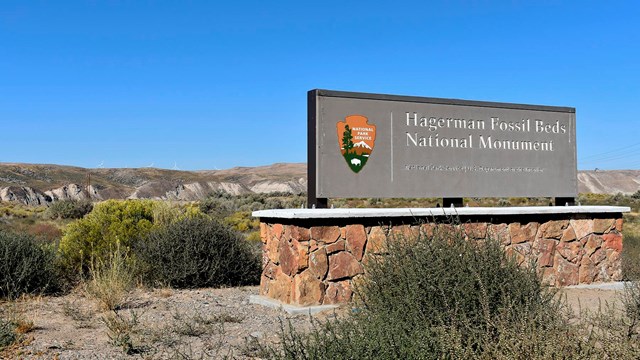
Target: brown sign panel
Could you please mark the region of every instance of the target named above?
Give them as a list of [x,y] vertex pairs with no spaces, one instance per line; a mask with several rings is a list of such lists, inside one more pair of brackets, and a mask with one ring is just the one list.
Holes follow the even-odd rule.
[[317,199],[336,197],[559,197],[568,198],[577,196],[577,175],[574,108],[371,94],[354,93],[322,90],[313,90],[308,93],[309,107],[308,142],[309,196],[312,203]]

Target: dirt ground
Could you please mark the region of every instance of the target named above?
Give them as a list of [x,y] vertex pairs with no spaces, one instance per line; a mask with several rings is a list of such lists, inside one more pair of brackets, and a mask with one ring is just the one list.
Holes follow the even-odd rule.
[[[156,290],[137,290],[129,297],[126,307],[115,312],[101,311],[95,300],[87,298],[80,292],[58,297],[34,297],[15,302],[0,304],[2,315],[16,320],[22,324],[25,332],[21,343],[0,353],[0,357],[14,359],[124,359],[128,358],[159,359],[189,359],[234,357],[242,359],[267,357],[264,351],[258,344],[277,344],[281,326],[289,323],[298,330],[308,330],[313,326],[309,315],[290,315],[281,311],[249,303],[249,296],[258,294],[258,287],[242,288],[183,290],[160,289]],[[619,304],[620,286],[616,289],[568,288],[560,290],[559,296],[564,296],[577,316],[581,310],[595,311],[606,304]],[[330,311],[313,316],[319,321],[332,319],[350,310],[343,308],[336,312]]]

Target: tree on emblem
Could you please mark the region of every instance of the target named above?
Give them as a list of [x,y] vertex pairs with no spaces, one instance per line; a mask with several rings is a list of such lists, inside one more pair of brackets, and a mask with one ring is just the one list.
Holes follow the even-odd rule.
[[351,130],[348,125],[345,125],[345,129],[343,135],[342,141],[343,147],[346,153],[349,154],[353,148],[354,144],[352,140],[353,138]]

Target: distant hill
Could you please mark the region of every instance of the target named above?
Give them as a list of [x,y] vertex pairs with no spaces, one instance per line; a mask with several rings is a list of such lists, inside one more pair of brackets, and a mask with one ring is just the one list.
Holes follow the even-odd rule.
[[589,171],[578,171],[578,185],[580,193],[590,193],[613,194],[617,193],[632,194],[640,189],[640,170],[593,170]]
[[[211,192],[219,190],[234,194],[281,192],[301,193],[307,191],[306,163],[277,163],[269,166],[251,167],[239,167],[223,170],[181,171],[152,168],[137,168],[89,169],[78,167],[54,165],[8,163],[0,163],[0,201],[16,201],[30,205],[40,205],[63,199],[85,199],[90,198],[94,200],[119,199],[134,199],[138,198],[191,201],[205,198]],[[579,192],[584,193],[632,194],[640,189],[640,170],[616,170],[602,171],[578,171]]]
[[223,170],[189,171],[180,171],[151,168],[136,168],[90,169],[69,166],[9,163],[0,163],[0,201],[16,201],[30,205],[40,205],[63,199],[85,199],[90,198],[94,200],[119,199],[134,199],[139,198],[192,201],[204,198],[210,193],[219,190],[234,194],[282,192],[301,193],[307,190],[306,172],[306,163],[277,163],[269,166],[253,167],[239,167]]

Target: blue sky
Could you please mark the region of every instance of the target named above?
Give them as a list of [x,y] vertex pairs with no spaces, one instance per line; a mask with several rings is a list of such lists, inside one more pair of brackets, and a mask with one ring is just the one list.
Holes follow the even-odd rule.
[[640,169],[639,107],[640,101],[640,6],[634,1],[440,1],[392,2],[356,1],[5,1],[0,2],[0,162],[56,163],[91,167],[155,167],[189,169],[211,169],[306,161],[306,92],[313,88],[576,107],[577,111],[578,169]]

